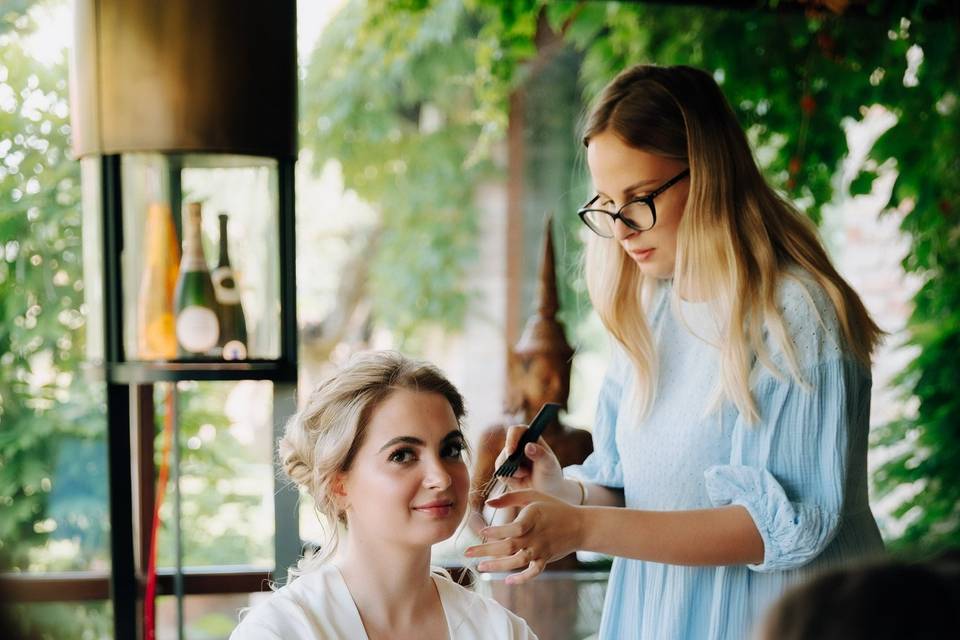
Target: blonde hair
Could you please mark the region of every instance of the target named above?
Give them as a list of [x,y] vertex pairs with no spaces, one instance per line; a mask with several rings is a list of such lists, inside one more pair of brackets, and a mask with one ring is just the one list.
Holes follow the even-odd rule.
[[316,553],[304,557],[290,573],[295,576],[330,558],[338,546],[340,535],[338,523],[346,523],[345,516],[338,508],[334,498],[334,484],[339,474],[349,471],[357,451],[364,441],[367,426],[374,411],[394,392],[402,389],[442,395],[449,403],[459,424],[465,414],[464,400],[460,393],[438,368],[428,362],[413,360],[395,351],[377,351],[357,354],[340,370],[317,386],[308,399],[305,406],[288,421],[278,447],[280,465],[289,478],[308,493],[319,516],[324,516],[329,524],[325,531],[325,537]]
[[[754,359],[782,378],[762,340],[765,327],[780,344],[792,377],[803,382],[775,295],[788,266],[795,265],[808,272],[825,291],[835,309],[846,350],[866,368],[883,333],[869,316],[858,296],[833,267],[812,223],[766,183],[757,166],[744,133],[716,82],[706,72],[686,66],[666,67],[639,64],[620,73],[602,92],[587,118],[582,142],[588,147],[592,137],[609,130],[633,148],[686,163],[690,169],[689,196],[678,230],[673,296],[679,291],[712,292],[711,309],[720,321],[718,398],[730,400],[751,424],[760,418],[749,384]],[[656,347],[643,310],[656,284],[647,280],[615,240],[591,236],[584,258],[589,296],[606,328],[622,346],[635,367],[639,409],[645,414],[652,407],[657,381]]]

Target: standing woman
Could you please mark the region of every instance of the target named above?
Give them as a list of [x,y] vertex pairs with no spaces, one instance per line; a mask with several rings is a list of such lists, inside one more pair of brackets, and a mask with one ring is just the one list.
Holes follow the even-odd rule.
[[[578,214],[592,232],[585,259],[590,298],[614,341],[614,353],[601,389],[594,433],[595,452],[581,465],[562,469],[543,441],[525,449],[532,466],[517,473],[510,492],[490,504],[524,507],[512,523],[485,529],[487,543],[468,550],[470,556],[491,557],[479,569],[494,571],[524,570],[507,580],[520,583],[539,574],[546,563],[581,548],[614,556],[599,637],[613,639],[746,638],[768,604],[808,572],[883,550],[881,538],[868,504],[866,457],[871,384],[870,357],[882,334],[852,289],[834,269],[811,224],[764,181],[736,117],[710,74],[691,68],[638,65],[623,72],[606,87],[589,117],[583,139],[596,194]],[[518,441],[522,427],[512,428],[503,455]]]

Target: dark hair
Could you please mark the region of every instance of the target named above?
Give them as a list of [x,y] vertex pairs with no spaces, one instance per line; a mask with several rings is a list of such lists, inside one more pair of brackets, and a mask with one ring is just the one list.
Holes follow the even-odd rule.
[[906,639],[917,640],[952,637],[960,631],[960,559],[955,552],[932,562],[914,563],[899,561],[876,562],[830,570],[787,592],[768,613],[759,638],[773,640],[809,640]]

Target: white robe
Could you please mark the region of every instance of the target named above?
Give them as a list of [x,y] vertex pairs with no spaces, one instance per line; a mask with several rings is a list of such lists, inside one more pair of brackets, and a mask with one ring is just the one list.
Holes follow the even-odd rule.
[[[229,640],[368,640],[356,605],[338,568],[330,562],[294,580],[271,595],[267,600],[253,607],[243,618],[231,635]],[[433,575],[447,623],[448,637],[452,640],[536,640],[536,637],[523,620],[492,599],[479,595],[441,576]]]

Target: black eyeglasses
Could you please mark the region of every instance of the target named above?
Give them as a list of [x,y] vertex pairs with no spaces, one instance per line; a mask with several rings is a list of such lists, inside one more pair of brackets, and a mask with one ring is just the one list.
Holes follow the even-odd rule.
[[606,238],[614,238],[614,227],[617,219],[621,220],[625,226],[635,231],[645,231],[650,229],[656,224],[656,210],[653,200],[689,174],[689,169],[685,169],[651,193],[631,200],[615,211],[601,208],[592,208],[601,195],[593,198],[578,210],[578,216],[589,229],[600,236]]

